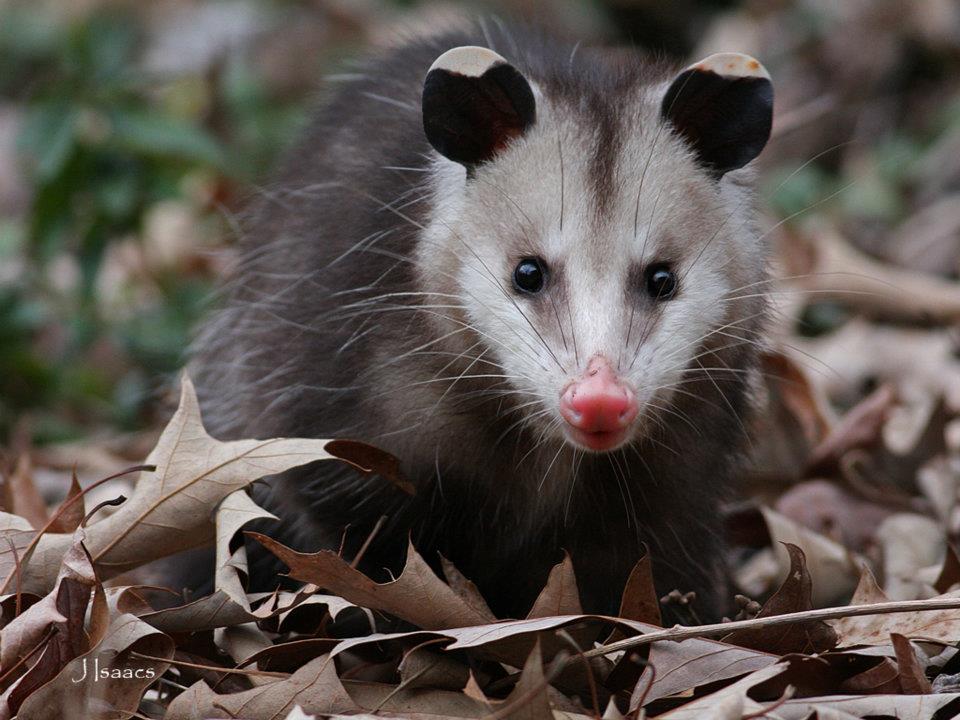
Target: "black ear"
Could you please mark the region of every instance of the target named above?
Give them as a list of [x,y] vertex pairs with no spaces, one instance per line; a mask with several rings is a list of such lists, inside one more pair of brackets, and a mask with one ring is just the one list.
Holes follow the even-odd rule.
[[749,56],[735,53],[722,53],[712,55],[681,72],[671,84],[662,101],[661,114],[685,140],[691,144],[702,164],[718,179],[726,172],[742,167],[759,155],[770,136],[773,107],[773,88],[769,75],[760,63]]
[[489,160],[513,139],[522,135],[535,120],[536,108],[534,96],[529,84],[522,74],[491,50],[479,47],[464,46],[447,51],[434,62],[425,79],[422,98],[423,124],[427,139],[440,154],[469,168]]

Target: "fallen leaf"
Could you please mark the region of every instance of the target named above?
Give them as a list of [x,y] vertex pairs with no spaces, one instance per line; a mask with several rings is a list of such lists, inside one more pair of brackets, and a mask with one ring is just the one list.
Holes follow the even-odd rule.
[[937,456],[922,466],[916,476],[917,486],[929,502],[932,509],[940,521],[946,526],[950,523],[951,515],[956,509],[960,500],[960,475],[950,460],[944,456]]
[[416,495],[416,488],[401,476],[399,460],[392,455],[368,444],[352,440],[340,439],[334,439],[326,442],[326,450],[333,456],[351,465],[363,473],[369,475],[376,475],[391,482],[409,495]]
[[465,687],[470,677],[470,669],[452,655],[438,652],[433,647],[438,641],[429,641],[414,648],[405,654],[398,667],[401,680],[399,687],[409,690],[426,687],[453,690],[460,690]]
[[834,299],[847,305],[857,307],[870,315],[927,323],[932,318],[948,324],[960,318],[960,287],[957,283],[932,275],[904,269],[872,259],[852,245],[836,231],[821,228],[817,233],[794,237],[794,242],[806,244],[813,259],[810,268],[790,281],[790,285],[796,285],[811,293],[816,293],[820,300]]
[[653,625],[662,625],[659,600],[654,586],[652,566],[650,554],[646,553],[637,563],[632,570],[628,578],[622,596],[618,616],[624,618]]
[[916,652],[908,639],[899,633],[892,633],[890,637],[896,654],[901,688],[903,693],[912,695],[932,693],[932,688],[918,659]]
[[[787,665],[779,663],[755,671],[740,680],[720,690],[685,704],[656,717],[672,720],[702,720],[709,717],[726,720],[742,717],[744,713],[756,713],[763,710],[762,706],[747,695],[748,691],[755,686],[777,676],[786,671]],[[739,717],[723,713],[739,713]]]
[[81,496],[82,490],[75,469],[71,475],[71,484],[66,497],[55,512],[48,531],[55,534],[60,533],[72,533],[78,528],[85,515],[85,505]]
[[[88,526],[86,544],[102,577],[108,578],[146,563],[211,541],[214,537],[213,512],[220,502],[257,479],[315,461],[334,458],[325,450],[326,440],[301,439],[242,440],[222,443],[210,437],[203,427],[195,392],[189,378],[183,376],[180,406],[161,436],[146,464],[156,466],[156,471],[140,473],[134,492],[114,513]],[[24,587],[31,590],[49,588],[54,580],[55,566],[51,566],[52,557],[62,556],[70,541],[69,535],[45,534],[24,572]]]
[[763,507],[761,512],[771,538],[771,543],[781,568],[780,577],[782,582],[790,571],[790,556],[786,549],[787,544],[795,545],[803,550],[807,567],[812,581],[812,602],[814,607],[828,606],[849,596],[855,588],[861,567],[865,562],[836,542],[826,537],[801,526],[769,508]]
[[748,649],[713,640],[695,638],[681,642],[653,642],[648,661],[650,666],[657,669],[651,686],[652,670],[646,670],[637,684],[636,701],[645,693],[644,703],[648,704],[665,697],[681,694],[703,686],[746,675],[778,663],[778,656],[767,653]]
[[[830,626],[820,620],[811,622],[786,625],[781,628],[759,628],[754,630],[744,629],[723,637],[723,642],[782,655],[800,652],[824,652],[834,647],[837,643],[836,633]],[[758,614],[758,618],[768,617],[812,609],[812,581],[807,568],[803,551],[795,545],[784,543],[790,558],[790,572],[780,587],[765,603]]]
[[960,558],[955,547],[948,543],[946,555],[942,566],[937,578],[934,582],[934,587],[937,592],[942,594],[947,592],[952,589],[955,585],[960,584]]
[[798,483],[780,496],[774,507],[775,511],[807,528],[856,552],[865,552],[875,547],[877,527],[895,511],[888,507],[861,499],[842,489],[836,483],[825,480],[811,480]]
[[70,661],[88,650],[88,638],[84,629],[85,617],[93,589],[97,582],[89,556],[83,544],[84,534],[81,527],[75,534],[71,545],[63,557],[55,585],[48,594],[9,623],[0,633],[0,667],[10,670],[19,662],[33,656],[43,642],[42,652],[15,684],[7,688],[4,697],[4,705],[11,715],[15,715],[24,699],[34,690],[55,676]]
[[300,705],[296,705],[290,713],[289,713],[284,720],[317,720],[316,715],[309,715],[304,712]]
[[[362,612],[366,617],[369,629],[373,631],[375,627],[375,620],[371,611],[360,607],[338,596],[318,592],[315,586],[309,586],[311,590],[294,593],[282,592],[277,594],[276,607],[272,612],[278,619],[277,632],[284,632],[294,628],[302,621],[307,623],[312,627],[316,627],[319,623],[321,613],[328,613],[335,622],[344,611]],[[262,606],[255,612],[259,618],[268,607]]]
[[[0,575],[9,579],[7,583],[13,589],[15,581],[19,580],[21,590],[23,590],[22,576],[23,570],[22,566],[26,551],[37,532],[29,522],[20,516],[7,513],[0,513]],[[51,558],[59,566],[59,562],[63,555],[62,551],[59,556]],[[46,588],[32,594],[45,595],[50,588]],[[20,578],[17,577],[18,563],[20,567]]]
[[231,552],[231,543],[235,535],[248,523],[263,519],[277,520],[276,516],[257,505],[249,495],[241,489],[225,497],[217,508],[215,520],[216,529],[215,550],[215,589],[225,594],[229,600],[248,611],[250,607],[240,573],[247,574],[246,549],[242,542],[235,552]]
[[871,668],[843,681],[838,689],[845,693],[869,694],[898,693],[901,689],[899,679],[899,670],[896,663],[889,658],[882,658],[880,662]]
[[9,509],[13,514],[20,516],[27,520],[35,530],[41,528],[47,523],[47,507],[45,502],[34,484],[32,463],[29,455],[23,454],[18,459],[11,474],[5,478],[4,487],[5,492],[4,507]]
[[[890,634],[897,633],[912,639],[927,639],[947,643],[955,643],[960,636],[960,610],[921,611],[849,617],[827,621],[837,632],[843,647],[862,645],[887,645]],[[879,587],[870,571],[865,568],[856,591],[850,602],[851,606],[885,601],[889,599]],[[954,591],[937,597],[960,597],[960,591]]]
[[361,710],[354,702],[339,679],[331,656],[325,655],[308,663],[287,678],[246,691],[229,694],[218,694],[200,680],[170,702],[164,720],[193,720],[197,718],[276,717],[291,712],[297,704],[307,713],[335,714],[340,713],[352,714]]
[[440,558],[442,570],[447,583],[456,594],[460,596],[462,600],[474,609],[480,615],[488,618],[488,622],[496,622],[497,619],[474,583],[464,576],[451,562],[441,555]]
[[314,584],[361,606],[386,612],[424,629],[444,629],[485,624],[487,618],[466,602],[437,576],[409,543],[405,567],[397,580],[379,584],[351,566],[330,550],[309,554],[299,553],[262,534],[249,532],[249,536],[261,543],[289,567],[289,575],[295,579]]
[[[228,654],[238,666],[247,666],[247,659],[275,646],[270,639],[256,623],[245,623],[247,624],[218,628],[214,632],[214,644]],[[255,685],[270,681],[266,678],[255,676],[249,676],[249,681]]]
[[772,351],[761,354],[761,360],[765,394],[763,411],[757,414],[751,429],[751,473],[762,486],[771,481],[781,483],[799,480],[812,450],[823,441],[830,429],[829,409],[823,398],[798,362],[781,352]]
[[876,534],[883,551],[884,591],[887,597],[892,600],[920,599],[935,594],[929,582],[925,583],[918,576],[923,568],[941,564],[946,550],[946,538],[943,530],[933,519],[914,513],[898,513],[887,518],[877,530]]
[[564,560],[551,569],[545,586],[540,592],[527,616],[528,619],[551,616],[582,614],[577,584],[572,561],[569,555],[565,553]]
[[520,676],[514,688],[497,711],[498,716],[512,720],[553,720],[550,699],[547,691],[549,683],[544,675],[542,655],[539,642],[536,642],[522,669]]
[[[400,689],[388,684],[357,681],[344,681],[344,685],[356,704],[371,714],[363,714],[359,716],[374,720],[385,717],[409,718],[411,720],[455,720],[461,718],[490,718],[490,705],[469,697],[462,692],[454,692],[436,689],[427,691],[419,689],[412,690]],[[590,720],[585,718],[570,718],[570,720]],[[356,720],[357,716],[353,715],[349,720]]]
[[894,717],[900,720],[931,720],[937,712],[950,705],[956,710],[960,710],[960,694],[951,693],[938,695],[883,695],[845,696],[841,695],[790,700],[777,708],[775,717],[779,720],[808,720],[812,713],[819,713],[818,717],[825,720],[835,718],[837,711],[846,713],[846,717],[860,718],[869,717]]
[[[173,657],[174,647],[172,640],[131,615],[123,614],[113,618],[101,642],[87,653],[74,659],[50,682],[32,693],[21,706],[18,720],[39,720],[54,717],[101,718],[106,717],[119,719],[131,717],[138,707],[145,690],[170,667],[166,661]],[[140,658],[138,654],[165,659],[160,661]]]
[[872,446],[882,442],[882,431],[896,398],[896,392],[892,384],[883,384],[846,413],[821,442],[813,449],[807,463],[806,475],[825,475],[835,473],[844,454],[853,449]]
[[245,609],[231,600],[223,591],[216,591],[212,594],[202,597],[192,602],[139,615],[141,619],[160,631],[168,633],[199,632],[227,626],[240,625],[261,619],[251,611]]

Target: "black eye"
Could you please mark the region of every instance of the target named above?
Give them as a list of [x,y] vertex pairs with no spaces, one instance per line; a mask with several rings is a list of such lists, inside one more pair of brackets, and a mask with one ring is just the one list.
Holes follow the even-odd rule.
[[667,300],[671,298],[675,295],[677,288],[677,279],[676,275],[667,264],[660,263],[649,266],[645,273],[646,291],[654,300]]
[[541,291],[544,285],[546,277],[546,272],[545,263],[541,259],[533,257],[534,258],[523,258],[516,267],[513,274],[513,279],[516,289],[525,293],[537,293]]

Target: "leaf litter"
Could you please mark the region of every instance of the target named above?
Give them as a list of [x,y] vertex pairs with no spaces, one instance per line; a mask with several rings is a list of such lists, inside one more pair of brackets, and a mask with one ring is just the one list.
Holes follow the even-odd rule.
[[[245,545],[235,542],[251,520],[270,517],[241,490],[259,477],[318,460],[391,468],[384,456],[352,445],[341,461],[323,440],[217,442],[204,431],[190,381],[184,377],[181,404],[151,454],[128,499],[107,516],[94,512],[82,526],[75,511],[38,537],[36,523],[8,512],[0,532],[12,547],[36,546],[24,559],[11,552],[4,608],[21,600],[0,631],[2,717],[47,717],[52,706],[85,713],[77,717],[251,718],[362,716],[528,718],[653,717],[780,718],[893,716],[926,719],[941,711],[960,712],[960,693],[944,680],[959,661],[960,609],[920,610],[823,620],[803,616],[817,606],[816,582],[859,571],[858,583],[845,600],[851,606],[890,601],[870,571],[871,558],[844,549],[842,543],[769,508],[760,508],[743,547],[755,554],[767,552],[775,567],[765,601],[722,636],[658,640],[645,646],[607,652],[605,646],[661,630],[649,556],[640,561],[624,587],[620,618],[584,615],[570,557],[556,565],[525,619],[494,618],[475,585],[446,560],[438,575],[409,543],[405,570],[393,582],[375,583],[334,552],[298,553],[261,533],[247,533],[281,558],[303,589],[255,595],[245,590]],[[191,602],[149,587],[102,581],[201,541],[214,545],[218,558],[215,593]],[[956,553],[950,550],[927,582],[916,585],[917,598],[960,597]],[[871,407],[850,410],[873,425],[852,443],[838,439],[845,425],[836,425],[819,446],[817,458],[862,449],[881,428]],[[793,623],[769,627],[764,621],[787,614],[798,615]],[[842,583],[820,597],[840,596],[849,583]],[[878,573],[891,567],[880,558]],[[79,489],[69,492],[83,506]]]
[[[250,522],[271,517],[244,492],[256,480],[310,462],[343,462],[412,493],[395,457],[347,439],[276,439],[218,442],[205,432],[190,381],[184,377],[179,408],[153,448],[134,472],[92,491],[73,474],[65,475],[60,502],[50,504],[33,477],[45,461],[61,470],[84,457],[87,448],[30,452],[0,470],[0,718],[288,718],[660,718],[810,720],[893,717],[909,720],[942,720],[960,715],[960,371],[956,329],[960,316],[956,236],[957,134],[954,130],[923,152],[903,181],[918,205],[878,242],[859,226],[823,213],[813,222],[774,227],[778,281],[771,285],[773,338],[764,362],[763,407],[751,429],[751,465],[742,483],[751,504],[726,508],[732,539],[729,563],[738,597],[729,629],[663,628],[649,555],[630,573],[617,618],[584,615],[570,558],[559,562],[525,618],[496,618],[472,580],[443,558],[436,569],[409,544],[405,570],[394,582],[377,583],[334,552],[300,554],[262,533],[251,535],[282,559],[303,588],[264,594],[246,590],[247,560],[242,536]],[[848,63],[830,79],[798,49],[792,90],[818,110],[805,116],[797,104],[778,115],[776,133],[790,136],[791,151],[812,158],[835,133],[836,96],[854,104],[852,88],[888,61]],[[146,565],[203,545],[218,556],[214,593],[197,599],[150,586]],[[935,21],[950,3],[909,4],[898,17],[916,42],[941,51],[947,22]],[[809,50],[848,58],[851,45],[870,55],[871,17],[847,17]],[[714,29],[746,46],[771,44],[763,29],[734,12]],[[914,602],[909,611],[849,614],[859,608],[894,601]],[[855,147],[843,160],[859,167],[873,162]],[[827,619],[810,615],[824,606],[840,609]],[[842,322],[816,320],[839,308]],[[858,108],[874,117],[874,104]]]

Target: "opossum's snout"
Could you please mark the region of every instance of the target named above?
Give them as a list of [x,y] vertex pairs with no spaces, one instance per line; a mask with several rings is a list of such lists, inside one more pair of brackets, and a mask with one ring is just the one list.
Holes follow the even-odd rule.
[[564,430],[568,439],[577,446],[596,452],[610,451],[620,446],[630,438],[632,424],[638,414],[638,404],[633,390],[619,377],[609,361],[603,355],[592,358],[584,374],[563,389],[560,401],[560,412],[566,422]]

